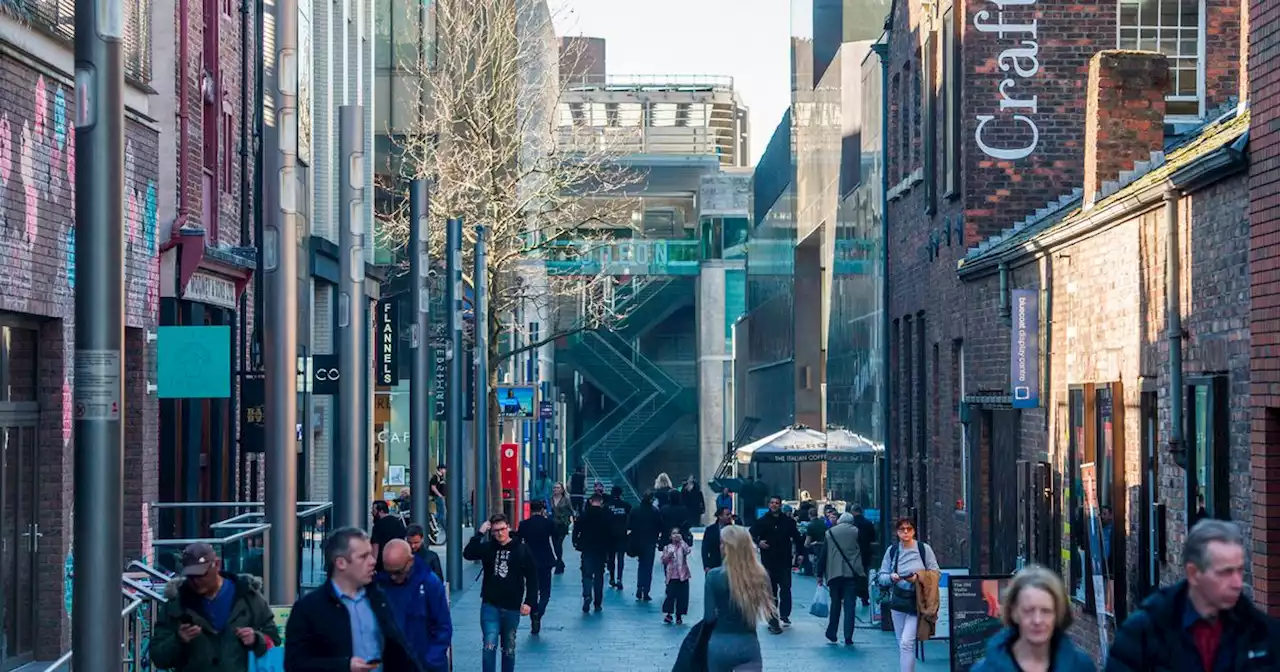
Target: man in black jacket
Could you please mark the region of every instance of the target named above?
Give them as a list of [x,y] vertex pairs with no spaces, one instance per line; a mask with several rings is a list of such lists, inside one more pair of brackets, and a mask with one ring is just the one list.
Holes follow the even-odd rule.
[[421,668],[399,628],[383,593],[372,583],[375,563],[369,537],[358,528],[342,528],[332,533],[324,545],[328,581],[296,600],[286,626],[285,669],[295,672],[323,672],[332,671],[371,672],[376,669],[420,672]]
[[613,545],[609,551],[606,563],[609,576],[609,586],[619,590],[623,589],[623,571],[625,563],[627,544],[627,525],[632,506],[622,499],[623,490],[620,486],[614,485],[611,490],[610,496],[605,506],[610,515],[611,533],[613,540]]
[[727,507],[722,507],[716,511],[716,518],[711,525],[705,528],[702,543],[701,554],[704,572],[722,565],[723,559],[720,543],[720,535],[722,528],[733,524],[733,514],[731,509]]
[[1280,669],[1280,628],[1275,620],[1262,613],[1243,594],[1245,559],[1242,535],[1236,523],[1206,518],[1196,524],[1186,536],[1182,553],[1186,579],[1163,589],[1146,599],[1139,610],[1130,616],[1118,630],[1105,668],[1106,672],[1138,672],[1148,670],[1168,670],[1172,672],[1249,672]]
[[483,642],[484,669],[493,670],[498,647],[502,650],[502,671],[507,672],[514,670],[516,638],[520,617],[530,615],[537,600],[538,591],[536,563],[523,541],[513,538],[509,523],[503,514],[495,514],[480,526],[463,551],[463,558],[469,561],[481,561],[483,565],[483,576],[481,588],[481,619]]
[[583,612],[588,613],[593,605],[596,612],[602,611],[604,570],[607,557],[613,546],[612,526],[609,514],[603,506],[603,497],[597,493],[592,495],[573,528],[572,544],[581,552],[583,600]]
[[[875,524],[865,517],[862,505],[853,504],[846,511],[854,515],[854,525],[858,532],[858,545],[865,576],[871,576],[869,571],[873,556],[872,547],[877,537]],[[863,606],[869,605],[869,597],[862,597]]]
[[630,553],[635,555],[638,563],[636,600],[648,602],[652,600],[650,595],[656,552],[663,538],[661,517],[654,504],[654,493],[646,490],[639,505],[632,510],[628,522],[629,537],[628,542]]
[[[800,535],[794,519],[782,513],[782,501],[780,496],[775,495],[769,499],[768,512],[753,523],[750,529],[752,536],[760,550],[760,558],[770,577],[771,589],[777,600],[781,624],[791,625],[789,618],[792,608],[791,584],[792,580],[791,570],[794,557],[794,546]],[[769,630],[775,634],[781,632],[781,625],[771,621]]]
[[432,550],[425,540],[426,534],[422,525],[415,523],[408,526],[406,540],[409,543],[414,556],[419,561],[425,563],[444,584],[446,580],[443,574],[442,567],[438,554]]
[[545,501],[535,499],[529,503],[530,517],[521,522],[518,535],[530,552],[537,568],[538,597],[531,615],[531,634],[540,634],[541,622],[550,598],[553,572],[556,566],[557,558],[554,545],[555,525],[547,516]]

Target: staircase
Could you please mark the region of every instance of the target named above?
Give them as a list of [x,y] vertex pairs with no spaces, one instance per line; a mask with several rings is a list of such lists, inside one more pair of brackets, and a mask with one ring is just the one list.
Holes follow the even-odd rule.
[[[637,489],[626,476],[627,472],[665,440],[683,417],[697,410],[696,389],[682,386],[635,348],[627,337],[612,330],[588,330],[573,334],[560,355],[586,378],[617,403],[616,407],[575,442],[571,451],[583,456],[587,463],[590,485],[599,480],[608,489],[615,484],[623,486],[624,496],[634,501],[640,497]],[[633,330],[645,329],[671,313],[656,309],[663,304],[678,304],[673,295],[677,291],[664,278],[643,283],[626,301],[636,302],[639,310],[626,314]],[[641,327],[648,319],[654,322]]]
[[[695,297],[693,279],[677,277],[658,277],[634,281],[626,286],[625,301],[618,304],[622,314],[614,330],[626,339],[634,340],[681,308],[693,303]],[[620,290],[618,296],[623,296],[624,292]]]

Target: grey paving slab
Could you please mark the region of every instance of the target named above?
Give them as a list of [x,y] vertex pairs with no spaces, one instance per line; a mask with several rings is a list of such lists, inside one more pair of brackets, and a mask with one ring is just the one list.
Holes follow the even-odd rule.
[[[607,589],[603,612],[584,615],[581,611],[581,582],[578,572],[579,554],[566,547],[567,573],[554,577],[552,597],[540,636],[530,635],[528,619],[522,619],[518,641],[517,670],[585,669],[594,672],[656,672],[670,670],[688,626],[703,615],[702,572],[698,553],[693,553],[694,577],[691,587],[690,615],[685,626],[664,625],[661,611],[662,589],[660,564],[655,569],[654,602],[640,603],[634,599],[637,560],[628,558],[622,591]],[[817,583],[810,577],[795,576],[793,624],[780,635],[770,635],[762,626],[760,636],[766,670],[788,671],[863,670],[870,672],[898,670],[898,656],[893,634],[859,623],[852,649],[827,643],[824,634],[826,622],[807,613]],[[482,643],[479,616],[478,566],[469,563],[465,571],[467,588],[453,596],[455,672],[480,672]],[[936,641],[925,644],[925,662],[916,664],[918,672],[939,672],[949,669],[947,642]],[[859,614],[865,622],[867,615],[865,608]]]

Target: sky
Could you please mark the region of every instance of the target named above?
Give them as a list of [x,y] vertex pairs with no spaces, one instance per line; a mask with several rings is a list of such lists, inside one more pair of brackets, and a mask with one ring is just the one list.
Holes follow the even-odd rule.
[[606,64],[608,75],[647,74],[722,75],[732,76],[740,98],[749,109],[751,162],[754,166],[790,101],[790,3],[786,0],[645,0],[639,3],[622,0],[549,0],[559,36],[582,35],[606,39]]

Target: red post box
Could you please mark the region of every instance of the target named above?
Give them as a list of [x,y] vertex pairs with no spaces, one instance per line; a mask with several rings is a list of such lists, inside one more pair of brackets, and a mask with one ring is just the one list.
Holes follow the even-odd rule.
[[502,443],[500,449],[501,487],[503,500],[514,501],[517,496],[520,481],[519,472],[519,462],[518,458],[519,448],[518,444],[512,443]]

